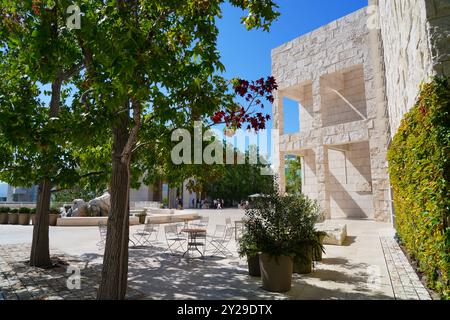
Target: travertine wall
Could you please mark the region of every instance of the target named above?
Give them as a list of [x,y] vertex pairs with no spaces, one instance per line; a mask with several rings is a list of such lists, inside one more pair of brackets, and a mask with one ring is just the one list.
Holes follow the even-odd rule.
[[414,105],[421,81],[427,81],[433,74],[443,74],[450,75],[450,0],[409,0],[405,1],[379,0],[380,25],[382,36],[384,52],[384,58],[386,69],[386,82],[391,134],[394,135],[405,113]]
[[317,182],[316,167],[316,162],[314,150],[309,149],[302,152],[301,156],[302,156],[301,160],[302,172],[302,192],[309,195],[311,198],[316,199],[318,198]]
[[307,132],[311,130],[313,126],[314,120],[313,99],[312,88],[312,84],[310,83],[301,87],[301,96],[299,97],[300,107],[299,118],[300,132]]
[[338,149],[328,148],[329,181],[330,199],[330,209],[333,213],[334,217],[351,218],[369,218],[367,214],[373,212],[372,190],[371,167],[369,149],[369,142],[361,142],[342,146]]
[[363,66],[359,65],[352,69],[341,72],[337,72],[321,77],[322,116],[322,124],[325,126],[336,125],[356,121],[365,120],[357,113],[339,96],[334,92],[330,90],[330,87],[340,92],[345,98],[349,102],[365,117],[367,117],[366,103]]
[[[364,8],[285,44],[272,51],[272,68],[279,85],[273,109],[273,127],[280,130],[273,137],[276,155],[275,168],[279,169],[280,188],[284,190],[284,154],[302,154],[306,167],[304,173],[306,181],[303,189],[306,194],[317,199],[329,217],[367,217],[385,221],[390,220],[391,210],[390,191],[386,157],[387,148],[405,113],[414,105],[421,82],[436,74],[450,76],[450,0],[369,0],[369,5],[376,5],[377,10]],[[284,134],[283,113],[283,96],[300,102],[300,132],[292,134]],[[360,176],[343,174],[342,157],[356,157],[355,163],[365,162],[361,168],[355,167]],[[378,13],[379,25],[373,25],[373,15]]]
[[[303,192],[313,198],[317,199],[328,217],[335,218],[344,216],[353,217],[366,217],[386,221],[390,219],[386,154],[388,139],[388,127],[383,77],[384,72],[380,57],[382,55],[379,32],[368,30],[366,9],[362,9],[272,50],[273,73],[280,85],[273,108],[273,127],[279,130],[273,138],[276,156],[273,167],[278,168],[280,189],[285,190],[283,157],[287,154],[299,154],[303,156],[304,170],[304,179]],[[283,96],[300,102],[300,132],[292,134],[283,134]],[[341,181],[343,167],[334,167],[340,162],[333,158],[335,149],[346,150],[347,155],[357,162],[366,161],[360,169],[367,183],[360,181],[361,175],[350,175],[345,181]],[[366,188],[359,192],[354,184]],[[361,142],[364,142],[365,149],[359,148]]]
[[153,187],[142,184],[139,189],[130,189],[130,197],[129,201],[132,202],[147,201],[151,201],[153,200],[151,196],[152,194],[152,188]]

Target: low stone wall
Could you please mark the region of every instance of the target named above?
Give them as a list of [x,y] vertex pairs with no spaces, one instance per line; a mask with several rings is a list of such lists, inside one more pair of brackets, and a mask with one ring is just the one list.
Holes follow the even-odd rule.
[[160,213],[156,214],[148,214],[147,217],[147,221],[151,223],[160,224],[168,223],[183,222],[185,218],[186,219],[190,220],[200,218],[199,214],[195,211],[187,210],[170,210],[174,213],[164,214]]
[[[108,217],[67,217],[63,218],[58,218],[57,222],[57,226],[98,226],[99,222],[102,222],[106,224],[107,222]],[[130,217],[129,221],[130,225],[138,225],[139,223],[139,218],[137,217]]]
[[175,213],[173,209],[169,209],[151,208],[144,208],[146,209],[148,214],[155,215],[167,215]]

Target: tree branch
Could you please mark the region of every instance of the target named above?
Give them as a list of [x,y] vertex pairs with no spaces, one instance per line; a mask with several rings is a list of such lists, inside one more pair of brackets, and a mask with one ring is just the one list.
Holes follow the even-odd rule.
[[88,177],[97,175],[101,175],[105,173],[105,171],[93,171],[95,172],[90,172],[82,175],[81,174],[80,179]]
[[66,81],[72,77],[72,76],[81,71],[82,68],[84,64],[82,63],[84,62],[80,62],[76,64],[75,64],[69,69],[65,71],[63,71],[61,75],[61,79],[62,81]]
[[152,144],[152,142],[145,142],[143,143],[139,143],[133,148],[131,152],[132,154],[139,150],[141,147]]
[[[105,173],[105,171],[93,171],[95,172],[90,172],[82,175],[81,174],[80,179],[86,178],[90,176],[101,175]],[[74,188],[63,188],[59,189],[55,189],[50,192],[54,193],[61,192],[63,191],[74,190]]]
[[93,55],[89,48],[87,47],[86,46],[83,40],[80,36],[81,35],[77,35],[77,40],[81,49],[83,57],[85,67],[86,67],[88,75],[88,78],[93,76]]
[[121,158],[122,163],[127,163],[131,157],[132,151],[132,149],[136,141],[137,135],[139,131],[141,124],[141,105],[140,101],[137,101],[131,98],[131,102],[133,111],[133,118],[134,126],[133,126],[129,135],[128,140],[124,148],[122,153]]

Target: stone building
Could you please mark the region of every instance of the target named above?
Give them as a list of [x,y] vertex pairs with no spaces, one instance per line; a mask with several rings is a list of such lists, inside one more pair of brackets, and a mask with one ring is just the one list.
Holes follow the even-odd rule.
[[10,203],[31,203],[36,202],[37,198],[38,188],[36,185],[31,187],[25,188],[27,187],[15,187],[11,185],[7,185],[7,192],[5,200],[5,202]]
[[[272,51],[272,69],[279,86],[273,109],[274,143],[275,147],[274,166],[277,170],[280,188],[285,191],[285,155],[300,155],[302,162],[302,191],[318,201],[328,218],[367,218],[382,221],[392,221],[391,195],[386,154],[391,138],[395,133],[403,116],[414,104],[421,82],[436,74],[450,74],[450,0],[410,0],[404,1],[374,0],[369,2],[369,6],[282,45]],[[284,109],[283,102],[285,98],[298,101],[300,120],[300,131],[289,135],[284,133]]]
[[195,205],[199,195],[194,192],[190,192],[187,187],[189,179],[183,181],[182,188],[170,188],[167,183],[163,183],[161,180],[149,186],[142,184],[139,189],[130,189],[130,207],[146,206],[150,203],[164,203],[164,198],[170,208],[178,208],[177,197],[181,197],[183,202],[183,208],[193,208],[193,200]]

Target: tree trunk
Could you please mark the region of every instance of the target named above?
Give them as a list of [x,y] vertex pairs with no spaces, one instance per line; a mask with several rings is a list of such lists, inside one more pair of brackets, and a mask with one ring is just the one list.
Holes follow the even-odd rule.
[[128,114],[123,112],[120,121],[114,126],[113,131],[112,165],[111,192],[111,207],[109,215],[101,281],[98,294],[98,299],[102,299],[117,300],[125,298],[127,286],[128,268],[129,215],[129,197],[130,175],[130,159],[124,162],[122,160],[122,154],[128,139]]
[[[36,206],[36,212],[35,223],[33,229],[33,235],[32,246],[30,256],[30,265],[36,267],[47,268],[51,266],[49,243],[49,213],[51,197],[51,192],[52,184],[50,178],[45,178],[38,187],[38,198]],[[59,112],[59,104],[61,99],[62,71],[58,73],[57,79],[52,84],[52,93],[49,111],[49,117],[56,117]]]
[[44,179],[44,181],[39,185],[34,228],[33,229],[33,238],[30,259],[30,265],[36,267],[47,268],[52,265],[50,258],[49,245],[49,213],[51,190],[51,183],[49,179]]

